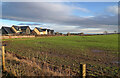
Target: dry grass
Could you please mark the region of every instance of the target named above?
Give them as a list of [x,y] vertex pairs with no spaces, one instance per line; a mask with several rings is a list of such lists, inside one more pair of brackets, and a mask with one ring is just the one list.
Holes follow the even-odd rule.
[[6,52],[6,59],[5,57],[6,61],[6,66],[7,70],[12,72],[15,76],[64,76],[64,75],[60,73],[55,71],[51,71],[50,69],[45,67],[46,68],[40,68],[42,67],[38,64],[37,63],[35,58],[32,58],[32,60],[30,60],[26,58],[20,57],[22,58],[17,58],[19,57],[14,54],[9,52]]

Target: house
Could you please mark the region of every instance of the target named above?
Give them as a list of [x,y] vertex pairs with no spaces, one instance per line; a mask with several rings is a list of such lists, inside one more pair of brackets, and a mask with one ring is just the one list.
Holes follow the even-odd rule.
[[43,33],[43,35],[48,35],[48,30],[46,29],[41,29]]
[[3,26],[1,29],[2,30],[2,34],[4,34],[11,35],[15,33],[14,31],[11,27],[7,27]]
[[43,34],[43,30],[40,29],[42,28],[35,27],[34,29],[34,33],[36,33],[36,35],[42,35]]
[[54,32],[54,30],[47,29],[47,35],[55,35]]
[[55,35],[54,30],[50,30],[51,35]]
[[37,34],[35,35],[54,35],[54,30],[46,29],[44,29],[36,27],[34,28],[34,32],[32,32]]
[[29,26],[20,26],[20,28],[22,32],[22,34],[31,34],[31,31]]
[[50,29],[47,29],[47,35],[51,35],[51,33]]
[[11,27],[14,32],[20,34],[22,32],[19,26],[14,26],[14,25]]
[[14,24],[11,28],[13,29],[15,33],[20,34],[31,34],[31,30],[30,30],[29,26],[14,26]]
[[37,35],[37,33],[33,30],[31,30],[31,35]]
[[31,30],[29,26],[17,26],[13,25],[12,27],[2,27],[2,30],[3,34],[7,34],[16,35],[24,34],[24,35],[28,34],[35,35],[54,35],[54,30],[46,29],[44,29],[36,27],[35,26],[34,30]]

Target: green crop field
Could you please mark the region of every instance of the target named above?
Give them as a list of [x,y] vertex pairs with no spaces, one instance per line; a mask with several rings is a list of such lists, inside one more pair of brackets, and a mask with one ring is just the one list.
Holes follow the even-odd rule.
[[[57,65],[67,65],[71,66],[71,69],[76,71],[79,72],[79,63],[83,63],[87,64],[87,75],[96,76],[102,76],[100,75],[109,76],[118,76],[118,65],[117,67],[118,61],[117,63],[118,59],[118,35],[116,34],[112,35],[106,35],[88,36],[65,36],[47,37],[42,37],[30,38],[12,39],[4,39],[3,41],[7,44],[6,49],[6,51],[17,54],[21,56],[27,57],[29,59],[35,58],[38,62],[43,61],[49,61],[50,64]],[[7,61],[6,65],[10,65]]]

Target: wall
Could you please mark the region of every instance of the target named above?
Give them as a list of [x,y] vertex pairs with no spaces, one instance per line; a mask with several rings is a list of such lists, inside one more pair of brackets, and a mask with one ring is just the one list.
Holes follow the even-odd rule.
[[47,30],[42,32],[44,33],[42,34],[47,35]]
[[43,32],[40,32],[40,35],[43,35]]
[[30,36],[0,36],[0,39],[4,39],[15,38],[32,38],[36,36],[32,35]]

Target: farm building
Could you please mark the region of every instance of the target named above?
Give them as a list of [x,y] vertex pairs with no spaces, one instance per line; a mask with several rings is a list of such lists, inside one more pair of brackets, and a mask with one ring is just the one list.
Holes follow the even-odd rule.
[[15,33],[11,27],[4,27],[4,26],[0,29],[2,30],[2,34],[4,34],[11,35]]
[[13,29],[15,33],[22,34],[31,34],[31,30],[30,30],[29,26],[14,26],[14,24],[11,28]]

